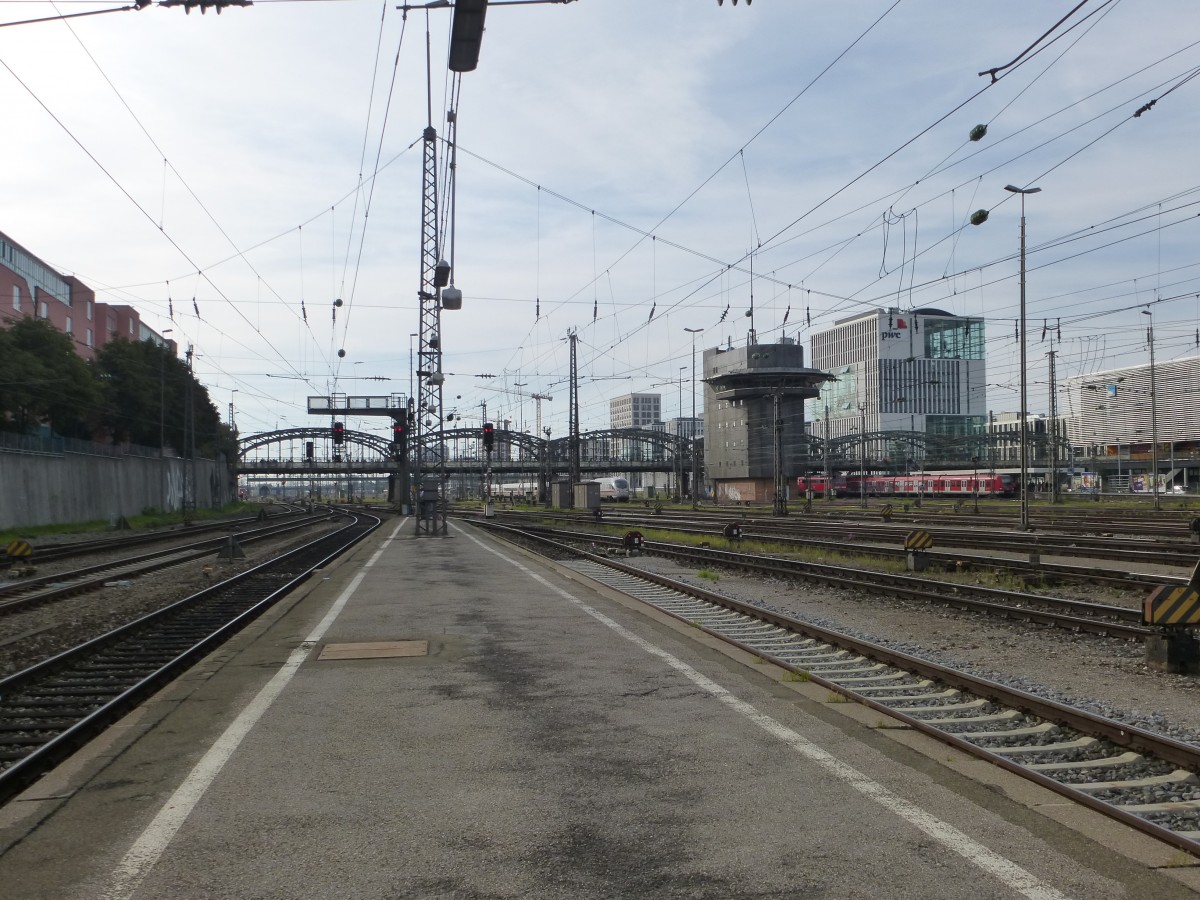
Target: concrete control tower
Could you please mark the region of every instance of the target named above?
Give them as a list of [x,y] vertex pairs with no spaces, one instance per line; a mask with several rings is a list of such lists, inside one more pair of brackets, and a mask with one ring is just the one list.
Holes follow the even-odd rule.
[[821,384],[833,377],[827,373],[804,366],[804,349],[791,338],[781,338],[777,344],[751,343],[743,347],[707,349],[703,355],[703,379],[705,383],[705,470],[720,502],[774,502],[779,513],[794,477],[808,468],[810,452],[804,422],[804,400],[818,396]]

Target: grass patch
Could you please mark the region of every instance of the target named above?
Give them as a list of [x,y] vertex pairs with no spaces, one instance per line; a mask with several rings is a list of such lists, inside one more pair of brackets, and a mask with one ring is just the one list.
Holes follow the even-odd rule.
[[698,571],[697,576],[702,579],[713,581],[719,580],[720,574],[710,569],[705,568]]
[[789,670],[785,672],[782,680],[786,682],[801,683],[806,683],[811,681],[811,675],[806,671],[801,671],[797,672]]
[[826,702],[831,703],[848,703],[848,698],[841,694],[833,691],[827,693]]

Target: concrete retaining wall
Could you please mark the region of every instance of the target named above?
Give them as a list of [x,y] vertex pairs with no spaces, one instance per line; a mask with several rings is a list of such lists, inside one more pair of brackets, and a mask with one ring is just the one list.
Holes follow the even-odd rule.
[[[178,513],[182,509],[185,460],[175,458],[162,459],[137,456],[104,456],[70,452],[59,454],[29,454],[0,451],[0,529],[103,520],[137,515],[149,508]],[[234,485],[224,461],[196,460],[195,502],[198,509],[222,507],[234,498]]]

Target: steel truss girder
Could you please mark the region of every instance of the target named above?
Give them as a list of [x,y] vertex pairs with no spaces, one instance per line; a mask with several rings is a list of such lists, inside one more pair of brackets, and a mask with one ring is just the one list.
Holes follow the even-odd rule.
[[423,185],[419,304],[420,310],[418,370],[418,407],[416,411],[417,445],[426,449],[418,457],[417,489],[423,495],[426,490],[436,490],[436,500],[420,500],[416,517],[416,534],[443,535],[447,533],[447,509],[442,374],[440,289],[436,284],[436,267],[440,258],[438,230],[437,165],[437,132],[430,124],[423,133]]

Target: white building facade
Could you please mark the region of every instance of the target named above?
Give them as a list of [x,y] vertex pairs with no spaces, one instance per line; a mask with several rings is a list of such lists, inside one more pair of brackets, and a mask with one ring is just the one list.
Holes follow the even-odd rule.
[[[981,435],[987,428],[985,339],[984,320],[978,317],[961,317],[936,309],[901,310],[895,308],[875,310],[838,321],[832,329],[812,335],[811,364],[835,377],[823,387],[819,398],[807,402],[807,418],[811,432],[821,438],[842,438],[855,433],[903,432],[952,439]],[[868,450],[869,456],[880,459],[908,451],[881,438]]]
[[615,398],[610,401],[610,429],[642,428],[661,422],[661,394],[632,393]]
[[1065,380],[1068,437],[1079,460],[1092,460],[1126,478],[1149,472],[1153,464],[1155,436],[1157,441],[1158,470],[1161,484],[1194,487],[1200,479],[1200,418],[1197,407],[1200,397],[1200,356],[1156,363],[1153,373],[1153,404],[1151,368],[1149,364],[1113,369]]

